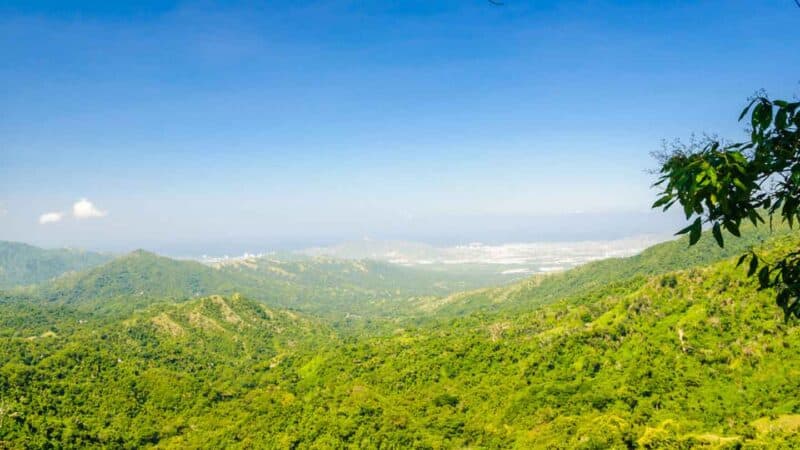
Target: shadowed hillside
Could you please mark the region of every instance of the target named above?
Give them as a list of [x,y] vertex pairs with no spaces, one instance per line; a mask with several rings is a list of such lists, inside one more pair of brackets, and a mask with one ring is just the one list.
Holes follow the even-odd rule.
[[67,249],[44,249],[21,243],[0,241],[0,289],[6,289],[16,286],[33,284],[45,281],[71,271],[79,271],[102,264],[110,260],[113,256],[98,253]]

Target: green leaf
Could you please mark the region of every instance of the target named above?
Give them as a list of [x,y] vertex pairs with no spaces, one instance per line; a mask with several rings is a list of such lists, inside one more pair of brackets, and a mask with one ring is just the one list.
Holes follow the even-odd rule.
[[762,289],[768,287],[769,283],[769,279],[770,271],[768,266],[764,266],[759,272],[758,277],[759,283]]
[[755,134],[755,129],[759,127],[760,122],[760,118],[762,114],[761,111],[763,107],[763,104],[759,103],[760,104],[756,105],[751,116],[751,127],[752,127],[754,131],[753,131]]
[[728,231],[732,234],[737,237],[741,237],[740,230],[739,232],[739,227],[736,223],[732,222],[724,222],[724,225],[727,231]]
[[745,116],[748,112],[752,106],[756,101],[756,99],[754,99],[744,108],[739,116],[738,121],[741,121]]
[[748,253],[741,255],[737,262],[736,267],[742,266],[741,265],[749,255]]
[[651,207],[652,208],[657,208],[664,205],[665,204],[671,200],[671,196],[667,195],[658,199]]
[[765,102],[761,104],[763,105],[762,114],[761,120],[760,120],[762,128],[768,128],[772,122],[773,116],[773,111],[772,106],[769,102]]
[[680,235],[688,233],[692,228],[694,225],[695,224],[690,224],[690,225],[686,227],[675,233],[675,235]]
[[758,267],[758,258],[754,255],[752,255],[752,258],[749,264],[747,275],[749,277],[755,274],[756,271]]
[[701,236],[702,232],[702,223],[700,218],[697,218],[691,227],[690,231],[689,242],[690,246],[695,245],[699,240]]
[[786,110],[784,109],[780,109],[777,113],[775,119],[775,126],[779,129],[784,129],[788,125],[787,114]]
[[719,223],[715,223],[712,229],[712,233],[715,239],[720,247],[724,247],[724,242],[723,237],[721,232],[721,228]]
[[759,215],[757,211],[753,209],[748,211],[748,216],[750,220],[753,224],[754,226],[758,226],[758,222],[764,223],[765,222],[763,218]]

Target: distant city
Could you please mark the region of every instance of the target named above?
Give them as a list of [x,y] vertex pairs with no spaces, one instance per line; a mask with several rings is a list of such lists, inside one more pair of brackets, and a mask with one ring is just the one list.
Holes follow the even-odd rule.
[[556,242],[524,242],[493,245],[478,242],[442,247],[417,242],[373,240],[366,238],[356,241],[350,241],[335,245],[315,247],[288,252],[247,252],[238,256],[214,256],[204,255],[197,259],[204,263],[216,266],[263,258],[283,259],[301,257],[328,257],[342,259],[371,259],[405,266],[464,265],[493,265],[500,274],[521,275],[563,271],[596,260],[630,256],[638,253],[650,246],[671,239],[668,235],[646,234],[621,239]]

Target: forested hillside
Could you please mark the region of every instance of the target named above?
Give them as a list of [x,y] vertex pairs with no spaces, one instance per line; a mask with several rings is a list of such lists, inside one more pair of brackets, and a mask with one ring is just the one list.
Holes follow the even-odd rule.
[[450,270],[409,267],[369,260],[339,260],[326,257],[250,258],[210,266],[193,261],[171,259],[139,250],[84,271],[69,273],[37,285],[10,290],[14,294],[46,301],[56,305],[70,305],[78,310],[102,314],[124,315],[153,303],[186,300],[214,294],[223,295],[242,294],[248,298],[341,322],[375,319],[421,323],[478,312],[497,312],[515,313],[571,296],[590,288],[635,278],[642,284],[649,276],[682,268],[700,266],[734,255],[766,239],[787,233],[789,228],[779,227],[772,231],[745,227],[742,237],[721,250],[709,239],[687,250],[686,238],[656,245],[633,257],[608,259],[587,264],[566,273],[534,276],[507,286],[473,290],[491,284],[515,279],[492,272],[457,268]]
[[[456,292],[519,280],[521,275],[503,275],[499,272],[473,266],[456,266],[448,268],[409,267],[385,262],[370,260],[346,260],[327,257],[294,257],[277,258],[268,257],[247,259],[220,265],[218,270],[227,275],[240,292],[245,292],[251,298],[259,298],[274,304],[328,317],[362,317],[395,318],[415,313],[413,306],[404,302],[410,298],[433,296],[444,296]],[[266,292],[276,293],[276,288],[280,289],[281,295],[266,296]]]
[[78,271],[99,265],[111,259],[111,255],[68,249],[43,249],[29,245],[15,242],[0,241],[0,290],[15,286],[39,283],[71,271]]
[[634,256],[623,258],[611,258],[589,263],[562,273],[536,276],[505,287],[489,288],[472,292],[460,293],[447,297],[431,299],[412,299],[417,309],[440,316],[458,316],[478,311],[495,311],[509,313],[523,312],[539,305],[570,297],[593,288],[621,282],[625,284],[633,283],[642,284],[652,276],[677,270],[704,266],[725,258],[739,255],[750,248],[791,233],[791,229],[785,224],[777,224],[771,229],[767,227],[757,228],[745,223],[742,227],[741,238],[732,240],[723,248],[716,245],[709,232],[697,245],[690,247],[688,237],[674,240],[655,245]]
[[13,442],[15,446],[45,447],[59,442],[71,446],[134,446],[157,443],[164,435],[164,427],[187,431],[181,421],[194,414],[213,410],[218,403],[231,399],[243,386],[255,386],[250,374],[266,371],[284,359],[291,359],[297,348],[311,348],[314,342],[329,338],[324,326],[285,312],[272,310],[261,304],[235,297],[225,299],[213,296],[181,304],[154,306],[151,310],[112,324],[82,319],[65,334],[49,330],[38,335],[2,339],[0,387],[2,411],[0,418],[0,442]]
[[[790,448],[800,444],[800,405],[794,394],[800,387],[800,334],[794,323],[785,323],[770,291],[759,291],[732,258],[713,264],[634,277],[577,289],[564,299],[541,303],[532,291],[518,291],[520,304],[529,304],[528,310],[485,311],[415,327],[399,325],[389,333],[361,336],[337,333],[322,321],[233,295],[204,297],[180,303],[159,303],[120,319],[73,315],[67,305],[27,314],[37,322],[20,332],[0,332],[0,440],[9,446],[130,447],[405,448]],[[800,245],[800,237],[785,235],[760,246],[769,255]],[[638,260],[669,262],[661,246]],[[0,303],[4,316],[20,304],[12,299]],[[4,319],[2,327],[15,328],[15,322]]]
[[319,257],[294,257],[280,260],[272,258],[255,258],[211,266],[188,260],[177,260],[138,250],[88,270],[69,273],[40,284],[11,290],[15,294],[50,302],[56,305],[69,305],[82,311],[106,314],[124,314],[156,302],[186,300],[214,294],[225,295],[240,293],[252,299],[329,318],[366,317],[392,318],[413,313],[405,299],[422,296],[441,296],[516,278],[482,271],[458,270],[449,271],[407,267],[378,261],[350,261]]
[[196,262],[174,260],[139,250],[87,271],[69,274],[28,290],[31,294],[57,304],[70,305],[86,309],[99,309],[122,308],[129,312],[135,307],[142,306],[155,301],[182,300],[218,293],[233,293],[234,287],[226,278],[213,269]]

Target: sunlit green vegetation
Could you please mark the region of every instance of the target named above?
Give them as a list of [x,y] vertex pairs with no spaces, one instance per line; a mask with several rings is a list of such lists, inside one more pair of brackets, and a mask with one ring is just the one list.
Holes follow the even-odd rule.
[[168,301],[182,301],[214,294],[231,295],[238,292],[252,299],[332,319],[371,317],[393,318],[411,313],[414,306],[404,303],[409,298],[446,295],[455,292],[479,287],[508,278],[482,271],[459,271],[427,270],[374,261],[349,261],[326,258],[294,258],[277,260],[265,258],[213,267],[193,261],[171,259],[139,250],[86,271],[69,273],[38,285],[12,289],[13,294],[35,298],[58,305],[67,305],[81,311],[109,315],[124,315],[153,303]]
[[[81,302],[6,295],[0,304],[0,447],[316,448],[792,448],[800,444],[800,402],[795,394],[800,386],[800,327],[784,322],[781,310],[773,306],[775,296],[735,266],[737,257],[693,247],[680,267],[687,243],[679,241],[659,245],[636,257],[594,263],[564,274],[506,287],[445,297],[432,296],[405,302],[430,318],[418,323],[416,315],[386,321],[371,333],[349,333],[325,319],[233,293],[222,296],[198,290],[199,299],[165,298],[127,313],[105,314],[102,309],[76,308]],[[800,244],[797,234],[779,233],[761,244],[763,236],[748,231],[741,245],[757,244],[763,255],[780,254]],[[455,305],[461,298],[471,307],[439,313],[436,301]],[[200,288],[216,289],[210,279],[197,281]],[[344,284],[352,274],[344,274],[330,285]],[[472,303],[467,299],[477,295],[484,301]],[[744,248],[725,248],[732,255]]]
[[788,226],[778,224],[771,230],[765,227],[756,228],[743,223],[741,238],[729,242],[724,248],[720,248],[710,239],[705,239],[690,247],[687,238],[667,242],[650,247],[638,255],[626,258],[612,258],[589,263],[563,273],[533,277],[507,287],[485,289],[467,293],[460,293],[450,297],[425,300],[412,300],[420,309],[431,312],[435,311],[437,316],[456,316],[478,311],[519,312],[527,311],[536,306],[567,298],[594,288],[622,282],[626,285],[632,282],[640,284],[644,283],[652,276],[678,270],[704,266],[725,258],[735,256],[770,239],[786,235],[792,231]]

